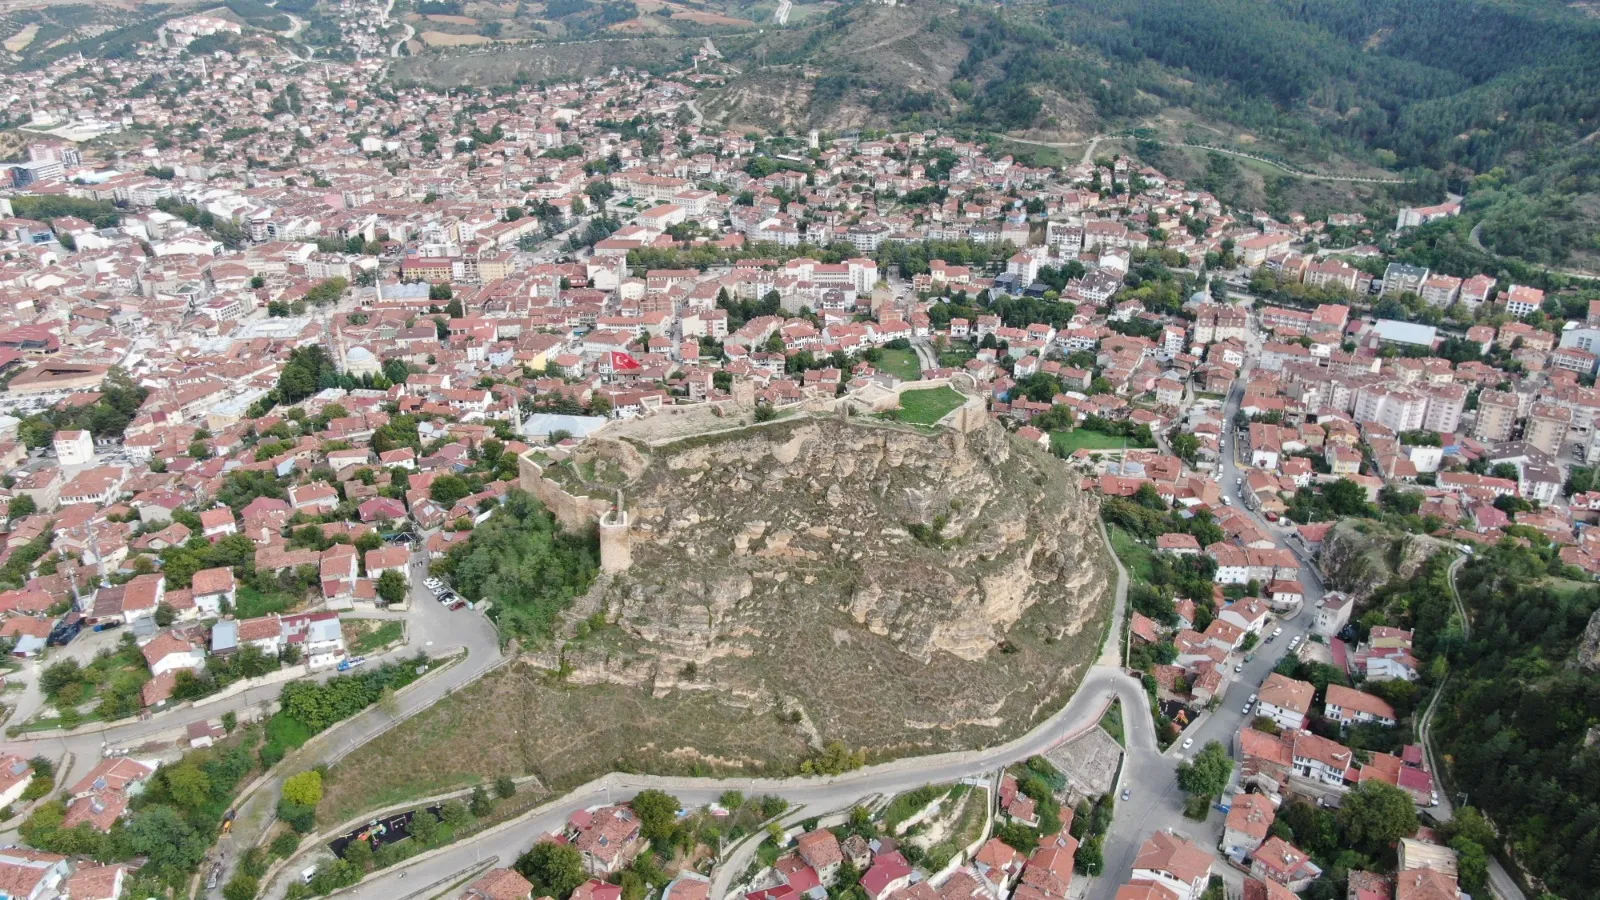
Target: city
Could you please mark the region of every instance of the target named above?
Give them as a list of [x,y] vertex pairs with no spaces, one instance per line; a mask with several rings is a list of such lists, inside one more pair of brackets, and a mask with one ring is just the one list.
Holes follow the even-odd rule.
[[[803,30],[837,14],[787,0],[745,21],[691,4],[599,12],[621,35],[652,17],[704,26],[681,56],[589,74],[432,86],[401,64],[468,62],[538,40],[460,4],[343,1],[171,9],[86,54],[35,21],[6,44],[0,244],[0,451],[2,486],[0,891],[29,900],[202,896],[627,900],[1441,900],[1578,895],[1600,827],[1568,767],[1592,764],[1599,623],[1600,298],[1590,273],[1484,249],[1484,189],[1374,167],[1328,176],[1270,154],[1107,127],[1053,144],[957,118],[877,126],[762,127],[730,115],[727,90],[751,64],[747,26]],[[1237,203],[1242,171],[1272,187],[1326,178],[1380,193],[1292,208]],[[36,39],[65,48],[27,62]]]

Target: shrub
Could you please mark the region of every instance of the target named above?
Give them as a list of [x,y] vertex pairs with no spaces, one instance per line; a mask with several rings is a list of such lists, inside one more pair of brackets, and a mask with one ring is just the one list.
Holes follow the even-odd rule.
[[315,821],[315,811],[313,807],[303,806],[287,799],[283,799],[279,802],[276,815],[298,833],[303,834],[309,833],[314,829]]
[[301,837],[295,832],[284,832],[277,836],[270,844],[270,852],[274,857],[285,858],[292,856],[299,846]]

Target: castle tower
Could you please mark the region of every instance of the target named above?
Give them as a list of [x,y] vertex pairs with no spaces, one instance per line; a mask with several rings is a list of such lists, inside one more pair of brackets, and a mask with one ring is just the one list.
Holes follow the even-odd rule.
[[623,505],[622,495],[619,489],[616,502],[612,508],[602,515],[599,521],[600,559],[601,571],[614,574],[624,572],[631,566],[631,544],[629,516]]

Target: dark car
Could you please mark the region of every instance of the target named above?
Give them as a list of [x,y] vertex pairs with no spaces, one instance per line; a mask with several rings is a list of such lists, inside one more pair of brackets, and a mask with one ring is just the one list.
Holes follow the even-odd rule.
[[70,613],[55,624],[47,639],[47,644],[53,646],[64,646],[77,637],[81,630],[83,624],[81,615],[75,612]]

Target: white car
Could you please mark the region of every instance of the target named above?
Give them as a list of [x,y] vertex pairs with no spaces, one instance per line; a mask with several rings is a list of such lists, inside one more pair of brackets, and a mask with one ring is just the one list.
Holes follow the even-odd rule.
[[1189,737],[1184,740],[1182,744],[1182,749],[1187,750],[1193,745],[1194,741],[1193,737]]
[[1251,713],[1252,705],[1247,703],[1243,709],[1242,708],[1242,713],[1247,716]]
[[1283,627],[1276,627],[1272,633],[1273,638],[1281,635],[1283,631]]
[[431,589],[440,587],[442,583],[438,578],[430,577],[424,580],[424,585]]
[[1258,700],[1258,694],[1252,693],[1249,697],[1247,701],[1247,705],[1252,705]]

